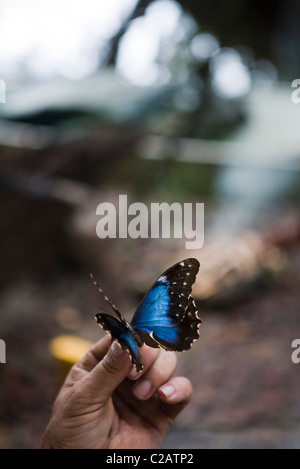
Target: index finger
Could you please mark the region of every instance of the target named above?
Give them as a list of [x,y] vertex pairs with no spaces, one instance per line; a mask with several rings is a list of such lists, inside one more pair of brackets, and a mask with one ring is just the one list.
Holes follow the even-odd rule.
[[138,379],[142,376],[150,369],[157,359],[160,353],[161,349],[159,348],[154,348],[150,347],[145,344],[141,347],[141,351],[143,358],[143,369],[139,372],[137,372],[135,367],[133,366],[128,376],[129,379],[134,380]]

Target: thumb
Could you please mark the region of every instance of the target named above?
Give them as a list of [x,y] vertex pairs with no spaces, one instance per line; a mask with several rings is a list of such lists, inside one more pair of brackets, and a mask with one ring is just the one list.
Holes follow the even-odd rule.
[[104,401],[108,399],[119,385],[127,376],[132,366],[128,353],[122,349],[118,343],[114,341],[110,347],[107,353],[103,358],[86,377],[86,384],[89,389],[91,395],[95,397],[99,404],[99,400]]

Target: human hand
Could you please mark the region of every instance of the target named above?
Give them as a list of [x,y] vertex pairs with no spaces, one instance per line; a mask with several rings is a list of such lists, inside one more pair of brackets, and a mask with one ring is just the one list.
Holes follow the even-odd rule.
[[110,336],[105,336],[93,346],[79,362],[72,367],[55,401],[49,423],[42,440],[42,448],[71,448],[118,449],[159,448],[172,422],[189,401],[192,394],[192,384],[184,377],[172,377],[178,361],[174,352],[167,352],[160,348],[151,348],[144,344],[142,349],[144,368],[138,375],[132,366],[128,353],[123,351],[115,341],[110,348]]

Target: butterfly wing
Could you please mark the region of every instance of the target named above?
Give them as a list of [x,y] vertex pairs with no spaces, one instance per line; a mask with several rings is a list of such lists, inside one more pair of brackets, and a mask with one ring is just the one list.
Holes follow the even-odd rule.
[[142,341],[153,347],[161,346],[167,350],[173,350],[180,351],[189,349],[193,341],[199,337],[199,327],[201,323],[196,306],[191,295],[191,290],[199,269],[199,263],[197,259],[190,258],[178,263],[166,270],[157,280],[143,299],[140,305],[135,313],[131,322],[133,329],[138,332]]
[[127,350],[133,364],[136,368],[138,372],[143,368],[143,362],[141,353],[139,347],[142,343],[140,341],[139,337],[134,337],[134,333],[131,328],[129,324],[125,320],[121,321],[109,314],[103,313],[99,313],[95,315],[98,324],[100,324],[105,331],[109,332],[113,340],[117,341],[119,343],[123,350]]

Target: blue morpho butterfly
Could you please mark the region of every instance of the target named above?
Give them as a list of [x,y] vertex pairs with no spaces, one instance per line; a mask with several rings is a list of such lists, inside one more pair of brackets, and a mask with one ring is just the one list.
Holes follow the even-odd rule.
[[133,364],[138,372],[142,370],[143,366],[142,356],[139,348],[145,343],[149,346],[156,348],[160,346],[166,350],[181,351],[189,349],[194,341],[199,337],[199,327],[202,321],[198,316],[198,312],[191,294],[192,287],[199,269],[199,261],[193,258],[188,258],[176,264],[168,269],[158,278],[149,291],[144,297],[133,316],[131,323],[127,322],[124,317],[112,303],[91,275],[94,282],[110,306],[114,314],[101,313],[95,314],[95,319],[104,330],[111,334],[112,340],[116,340],[124,350],[128,351]]

